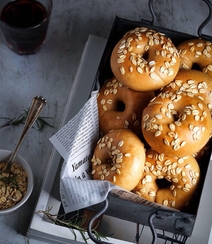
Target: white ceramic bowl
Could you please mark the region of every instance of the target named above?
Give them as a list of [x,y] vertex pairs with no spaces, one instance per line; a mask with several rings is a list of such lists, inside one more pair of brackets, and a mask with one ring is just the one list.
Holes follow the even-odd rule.
[[[15,161],[17,164],[21,165],[23,169],[27,172],[28,180],[27,190],[26,193],[22,199],[15,205],[7,209],[1,210],[0,211],[0,215],[5,215],[13,212],[23,205],[28,199],[30,196],[32,192],[34,184],[34,180],[32,171],[29,165],[24,158],[19,155],[17,155]],[[11,151],[5,150],[0,150],[0,162],[4,161],[4,160],[8,159],[8,158],[11,153]]]

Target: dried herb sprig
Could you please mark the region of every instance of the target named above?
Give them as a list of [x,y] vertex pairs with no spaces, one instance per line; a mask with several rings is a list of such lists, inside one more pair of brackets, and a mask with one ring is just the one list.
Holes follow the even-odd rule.
[[[18,126],[20,124],[24,124],[24,123],[26,119],[28,114],[28,110],[22,110],[25,111],[16,118],[12,118],[0,117],[0,119],[3,119],[8,121],[4,123],[4,124],[0,126],[0,128],[3,128],[9,126]],[[43,117],[39,116],[36,121],[37,122],[35,122],[38,129],[38,130],[42,130],[45,126],[48,126],[53,128],[53,125],[52,125],[45,120],[48,119],[53,119],[49,117]]]
[[18,183],[16,181],[17,175],[11,174],[9,174],[3,177],[0,177],[0,181],[4,182],[6,185],[12,184],[14,187],[14,188],[18,189]]
[[[68,219],[66,219],[66,215],[65,214],[59,215],[61,216],[55,215],[50,213],[52,209],[52,207],[48,207],[48,209],[44,211],[42,210],[41,210],[37,213],[42,213],[46,216],[49,221],[57,225],[69,228],[72,232],[74,234],[75,242],[77,238],[77,236],[74,230],[78,230],[80,233],[85,243],[89,243],[87,242],[89,238],[89,237],[86,236],[87,229],[83,226],[87,219],[87,215],[80,216],[79,211],[77,211],[77,214]],[[108,238],[96,230],[98,229],[97,228],[99,223],[98,223],[92,228],[92,232],[98,240],[101,240],[101,238],[107,239]]]

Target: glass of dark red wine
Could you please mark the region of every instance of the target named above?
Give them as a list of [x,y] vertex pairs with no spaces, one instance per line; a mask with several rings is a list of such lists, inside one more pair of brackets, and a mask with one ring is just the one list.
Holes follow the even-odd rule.
[[26,55],[35,53],[43,46],[45,42],[50,19],[52,8],[52,0],[0,0],[0,25],[6,41],[8,46],[15,52],[21,55]]

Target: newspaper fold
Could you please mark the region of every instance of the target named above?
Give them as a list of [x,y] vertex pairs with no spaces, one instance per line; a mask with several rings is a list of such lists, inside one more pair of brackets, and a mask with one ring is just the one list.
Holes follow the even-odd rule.
[[106,199],[108,194],[111,189],[118,189],[120,188],[106,181],[98,181],[92,180],[91,173],[91,166],[90,162],[93,150],[99,137],[99,133],[98,110],[96,98],[97,94],[97,90],[91,93],[91,97],[88,101],[78,113],[63,127],[53,136],[49,139],[64,159],[64,162],[61,170],[60,193],[63,206],[66,213],[81,209],[101,202]]

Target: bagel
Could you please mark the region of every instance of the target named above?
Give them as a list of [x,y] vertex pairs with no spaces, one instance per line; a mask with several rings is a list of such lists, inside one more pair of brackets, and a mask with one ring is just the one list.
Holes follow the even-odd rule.
[[152,91],[146,92],[142,92],[134,91],[127,87],[123,85],[123,84],[113,77],[113,78],[107,80],[103,85],[99,91],[98,95],[97,100],[99,115],[99,127],[100,131],[103,135],[107,133],[111,130],[118,129],[129,129],[133,131],[137,136],[141,137],[141,116],[143,109],[147,106],[149,102],[156,94]]
[[207,106],[210,111],[210,112],[212,116],[212,78],[206,74],[200,71],[196,70],[185,70],[181,69],[173,81],[161,89],[161,92],[170,91],[174,91],[178,94],[185,94],[191,97],[197,96],[199,98],[206,103]]
[[146,199],[150,201],[180,210],[185,210],[189,206],[193,199],[197,190],[199,185],[200,173],[200,169],[196,160],[192,156],[182,157],[173,157],[158,153],[151,149],[147,149],[146,156],[146,160],[144,168],[144,172],[137,186],[133,190],[133,192]]
[[111,68],[113,73],[116,78],[126,86],[134,90],[141,91],[145,91],[156,90],[164,86],[173,80],[177,73],[179,69],[180,64],[180,60],[178,52],[172,41],[163,34],[147,28],[145,27],[139,27],[127,32],[120,41],[119,40],[112,51],[110,62]]
[[209,41],[204,40],[200,38],[199,39],[197,38],[198,39],[193,39],[185,41],[181,43],[177,46],[180,56],[180,68],[187,69],[192,69],[197,65],[200,70],[205,73],[212,77],[212,43]]
[[156,96],[143,111],[142,120],[142,132],[145,139],[152,149],[153,149],[160,153],[165,153],[166,155],[182,157],[198,152],[207,142],[209,140],[212,126],[210,112],[203,101],[196,97],[192,97],[182,94],[179,95],[168,90],[167,92],[161,93]]
[[145,149],[143,144],[140,140],[132,131],[125,129],[119,129],[111,131],[104,136],[100,138],[94,150],[93,156],[91,160],[92,166],[92,174],[94,180],[106,180],[127,190],[131,191],[138,183],[143,173],[144,168],[145,156]]

